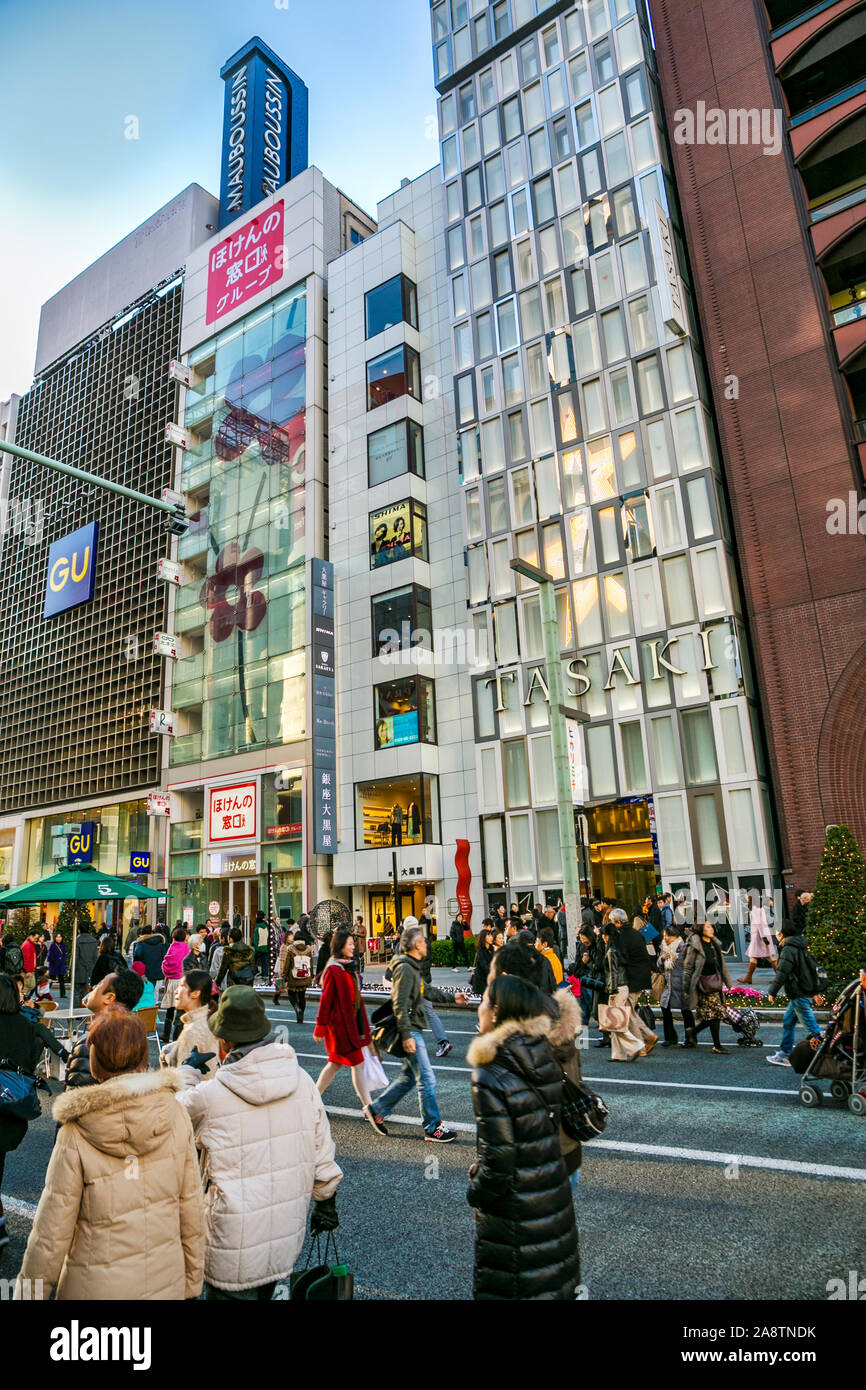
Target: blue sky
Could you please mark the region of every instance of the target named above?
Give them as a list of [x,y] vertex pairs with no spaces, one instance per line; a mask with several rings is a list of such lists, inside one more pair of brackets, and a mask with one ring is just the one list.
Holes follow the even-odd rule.
[[[438,162],[432,117],[435,109],[427,0],[119,0],[2,0],[2,52],[0,56],[0,122],[5,133],[0,164],[0,264],[4,271],[0,344],[0,400],[31,385],[40,305],[64,284],[192,181],[218,195],[223,92],[219,68],[251,35],[258,34],[304,79],[310,90],[310,161],[373,214],[377,200]],[[125,117],[138,116],[139,140],[124,138]]]

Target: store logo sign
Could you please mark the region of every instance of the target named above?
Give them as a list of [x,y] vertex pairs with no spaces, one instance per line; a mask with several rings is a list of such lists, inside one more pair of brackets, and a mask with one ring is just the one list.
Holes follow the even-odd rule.
[[150,872],[150,853],[136,852],[130,854],[130,874],[146,874]]
[[68,866],[77,866],[92,863],[95,834],[95,822],[86,822],[82,824],[80,832],[73,832],[68,839],[68,853],[67,862]]
[[219,73],[225,82],[221,186],[220,190],[221,224],[222,228],[308,167],[308,89],[301,79],[260,39],[253,38],[228,60]]
[[43,615],[47,618],[91,600],[94,592],[98,529],[98,522],[93,522],[50,545]]

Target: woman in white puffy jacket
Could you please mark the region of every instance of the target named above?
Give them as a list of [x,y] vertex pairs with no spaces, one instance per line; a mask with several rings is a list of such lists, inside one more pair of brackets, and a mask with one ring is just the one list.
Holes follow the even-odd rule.
[[205,1191],[205,1296],[209,1299],[271,1300],[276,1284],[289,1278],[304,1243],[308,1209],[315,1202],[312,1230],[331,1230],[337,1223],[334,1195],[342,1176],[322,1099],[311,1077],[300,1067],[293,1048],[272,1034],[263,1001],[249,986],[233,986],[226,990],[208,1026],[220,1053],[221,1065],[213,1079],[205,1080],[188,1066],[179,1069],[191,1086],[177,1097],[188,1111],[202,1159],[202,1175]]

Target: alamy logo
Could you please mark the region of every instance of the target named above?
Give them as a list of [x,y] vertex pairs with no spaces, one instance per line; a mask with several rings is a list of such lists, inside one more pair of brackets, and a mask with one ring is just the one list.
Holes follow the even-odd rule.
[[782,150],[783,112],[777,108],[740,108],[725,110],[708,106],[704,101],[697,101],[694,111],[687,107],[674,112],[674,140],[676,144],[701,145],[763,145],[763,155],[778,155]]
[[150,1370],[151,1358],[152,1330],[148,1327],[82,1327],[77,1320],[72,1320],[69,1327],[56,1327],[51,1331],[50,1359],[60,1362],[81,1361],[110,1361],[132,1363],[134,1371]]
[[866,1301],[866,1277],[860,1278],[857,1270],[849,1270],[847,1280],[840,1277],[833,1278],[827,1281],[826,1287],[829,1301],[839,1300],[860,1301]]

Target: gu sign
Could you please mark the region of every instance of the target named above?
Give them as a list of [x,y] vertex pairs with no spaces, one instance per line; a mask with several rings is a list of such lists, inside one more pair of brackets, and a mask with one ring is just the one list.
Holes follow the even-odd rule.
[[98,522],[94,522],[58,540],[50,546],[43,615],[47,618],[92,599],[94,590],[96,556],[98,533]]
[[221,182],[220,189],[220,227],[224,227],[308,167],[308,90],[303,82],[260,38],[253,37],[227,61],[219,73],[225,83]]
[[239,841],[253,841],[257,840],[258,822],[257,808],[258,784],[254,781],[246,783],[209,789],[208,841],[217,844]]

